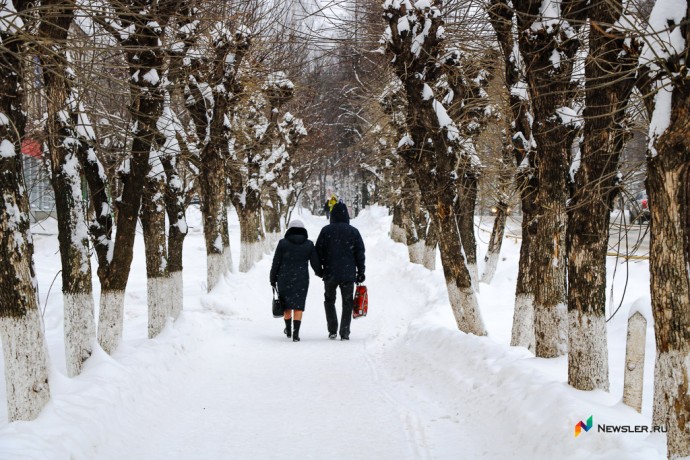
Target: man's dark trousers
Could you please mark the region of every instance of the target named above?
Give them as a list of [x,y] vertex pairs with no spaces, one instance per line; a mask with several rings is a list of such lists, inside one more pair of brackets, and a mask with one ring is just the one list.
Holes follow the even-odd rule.
[[324,304],[328,327],[329,334],[334,334],[338,332],[338,322],[337,313],[335,305],[337,288],[340,287],[340,291],[342,299],[342,313],[340,325],[340,337],[349,337],[353,306],[354,282],[340,282],[332,280],[324,280],[325,295],[325,300]]

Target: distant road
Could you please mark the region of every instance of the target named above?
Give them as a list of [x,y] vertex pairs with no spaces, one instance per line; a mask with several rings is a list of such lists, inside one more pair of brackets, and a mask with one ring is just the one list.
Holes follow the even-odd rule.
[[[618,213],[612,213],[609,240],[609,256],[616,256],[629,257],[632,259],[646,259],[649,255],[649,223],[645,223],[641,225],[627,222],[623,223]],[[521,238],[521,233],[522,215],[514,214],[509,217],[507,224],[505,233],[506,237]],[[494,215],[476,217],[479,227],[480,237],[484,240],[484,234],[487,239],[492,229],[494,218]]]

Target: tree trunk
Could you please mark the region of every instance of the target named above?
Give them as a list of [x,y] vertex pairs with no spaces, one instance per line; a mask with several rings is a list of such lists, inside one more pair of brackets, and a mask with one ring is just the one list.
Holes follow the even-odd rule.
[[496,204],[497,211],[493,225],[485,260],[485,265],[481,281],[488,284],[491,282],[495,274],[497,267],[504,235],[507,218],[507,205],[502,202]]
[[199,175],[200,188],[202,197],[201,204],[207,259],[207,290],[210,292],[222,278],[223,274],[230,270],[225,253],[226,248],[224,240],[225,231],[224,226],[224,220],[227,220],[227,211],[225,205],[225,195],[223,191],[225,186],[225,173],[224,162],[219,145],[212,149],[210,144],[209,148],[202,150],[202,161],[204,165]]
[[[434,215],[437,220],[439,232],[439,243],[443,268],[451,306],[459,329],[464,332],[482,336],[487,334],[481,316],[472,285],[471,279],[462,255],[462,247],[457,228],[455,209],[443,196],[437,203]],[[428,208],[433,209],[428,204]]]
[[569,194],[566,185],[570,157],[569,130],[558,113],[561,108],[570,106],[573,95],[570,82],[573,68],[573,59],[579,47],[577,31],[586,17],[585,0],[564,0],[561,4],[561,18],[544,18],[540,0],[519,0],[515,5],[517,16],[519,49],[525,61],[526,79],[534,115],[532,134],[536,144],[536,153],[528,158],[536,178],[534,198],[536,228],[530,242],[531,279],[534,283],[535,354],[539,357],[556,357],[566,353],[568,344],[567,331],[565,234],[566,224],[566,213],[565,204]]
[[265,237],[263,233],[263,229],[261,219],[261,208],[245,206],[238,209],[240,223],[241,239],[241,247],[239,271],[242,273],[248,272],[263,256],[264,244]]
[[485,259],[484,271],[481,280],[484,283],[490,284],[495,274],[500,256],[505,230],[506,223],[509,211],[509,199],[511,186],[513,185],[513,167],[511,159],[514,147],[506,140],[503,144],[502,157],[500,164],[498,183],[495,197],[497,210],[493,226]]
[[[234,40],[224,35],[215,45],[214,58],[208,67],[202,67],[191,82],[185,91],[197,134],[203,144],[200,155],[202,166],[199,176],[200,191],[202,198],[201,205],[207,256],[207,288],[209,292],[218,284],[224,273],[232,269],[226,202],[226,159],[228,151],[228,131],[224,121],[235,100],[234,94],[237,90],[237,70],[249,45],[248,37],[237,31]],[[204,90],[208,87],[214,88],[212,95],[208,95]],[[234,59],[227,59],[232,55]]]
[[690,264],[690,87],[688,80],[678,79],[672,89],[672,108],[669,126],[654,144],[656,154],[649,157],[647,162],[648,174],[647,187],[651,217],[650,228],[650,266],[652,306],[656,336],[657,356],[655,372],[654,423],[667,426],[668,458],[683,458],[690,455],[690,280],[687,268]]
[[405,235],[405,241],[408,247],[409,258],[412,263],[423,264],[427,221],[426,215],[422,207],[419,188],[413,178],[406,175],[402,192],[402,218]]
[[267,203],[262,207],[263,209],[265,222],[266,239],[268,244],[272,245],[278,241],[281,237],[282,229],[281,224],[281,220],[283,204],[279,195],[274,187],[265,187],[265,194],[271,204]]
[[460,205],[461,213],[458,217],[458,227],[462,245],[465,255],[467,263],[467,268],[470,274],[473,288],[477,291],[479,291],[476,241],[474,229],[474,218],[476,206],[478,189],[478,181],[476,173],[468,168],[464,173],[461,182],[458,193],[460,198]]
[[566,297],[566,279],[565,238],[567,189],[565,179],[566,165],[563,160],[564,144],[557,139],[565,137],[561,134],[555,134],[563,125],[558,126],[546,119],[539,119],[538,123],[546,127],[534,133],[539,150],[535,160],[535,169],[537,173],[539,185],[535,193],[536,217],[537,222],[535,234],[530,242],[531,259],[533,263],[534,302],[535,352],[537,357],[551,358],[567,354],[568,332]]
[[[33,244],[30,231],[28,199],[24,182],[21,149],[26,123],[21,82],[21,65],[24,34],[29,34],[21,24],[0,30],[0,89],[0,168],[0,234],[0,274],[0,334],[4,359],[9,421],[34,420],[51,397],[48,381],[47,359],[42,324],[35,285],[35,272],[33,264]],[[13,17],[24,14],[29,2],[20,1],[13,5],[11,0],[0,5],[0,17]]]
[[400,198],[397,203],[393,207],[393,216],[390,233],[391,239],[396,242],[406,244],[406,234],[405,229],[403,203]]
[[[524,62],[513,33],[515,9],[504,0],[491,0],[491,6],[488,11],[491,23],[496,32],[497,38],[503,52],[506,84],[509,90],[509,99],[512,117],[511,128],[511,138],[516,169],[516,180],[520,194],[522,214],[522,238],[515,297],[515,304],[511,337],[511,346],[523,346],[531,351],[535,352],[534,317],[534,278],[532,273],[531,242],[536,229],[534,202],[535,191],[538,184],[529,160],[533,154],[532,118],[531,107],[525,74]],[[532,5],[532,13],[536,14],[539,10]]]
[[183,248],[184,240],[188,232],[188,228],[185,215],[183,183],[179,176],[173,159],[163,156],[161,160],[167,179],[164,197],[165,201],[165,207],[169,223],[168,230],[167,251],[168,271],[170,279],[170,314],[174,320],[178,318],[183,308]]
[[[570,385],[581,390],[603,389],[607,391],[609,387],[607,334],[605,314],[606,304],[606,255],[608,247],[610,215],[618,188],[617,169],[624,142],[624,120],[634,81],[637,58],[624,51],[626,35],[607,25],[616,23],[622,12],[622,2],[596,1],[590,8],[589,55],[585,64],[586,87],[585,91],[584,132],[580,165],[575,175],[574,193],[569,202],[567,237],[568,261],[568,299],[569,333],[568,380]],[[607,24],[605,32],[598,23]]]
[[[88,148],[86,139],[76,128],[80,122],[79,98],[71,86],[65,47],[68,29],[74,14],[72,1],[48,0],[42,4],[39,36],[52,46],[50,51],[44,50],[41,57],[47,102],[46,141],[50,156],[51,180],[54,192],[58,226],[58,236],[61,258],[61,270],[64,313],[65,352],[67,372],[70,377],[77,375],[81,372],[84,361],[91,356],[93,340],[96,336],[91,276],[90,253],[85,203],[82,198],[81,181],[82,171],[78,161],[79,149],[84,154]],[[84,123],[85,115],[81,114],[81,131],[87,136],[91,129],[88,122]]]
[[428,224],[426,232],[424,251],[423,262],[424,267],[430,270],[435,270],[436,266],[436,251],[438,244],[438,226],[433,218],[427,218]]
[[[164,197],[166,186],[163,176],[163,171],[154,166],[145,181],[141,212],[141,219],[143,230],[146,260],[147,285],[148,323],[148,338],[155,338],[162,330],[168,317],[172,315],[171,300],[172,291],[171,286],[171,280],[167,268],[168,264],[165,228],[165,202]],[[157,163],[158,159],[153,159],[153,163]]]

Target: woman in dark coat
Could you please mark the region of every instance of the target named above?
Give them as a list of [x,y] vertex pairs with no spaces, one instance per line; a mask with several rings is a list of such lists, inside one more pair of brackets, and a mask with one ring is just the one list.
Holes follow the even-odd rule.
[[[286,326],[284,333],[295,341],[300,341],[299,334],[309,283],[308,263],[311,263],[312,268],[317,276],[322,277],[320,262],[312,241],[308,240],[308,234],[302,222],[298,220],[292,220],[289,225],[284,238],[280,240],[275,252],[270,273],[270,281],[272,288],[277,286],[279,295],[284,307],[284,318]],[[292,331],[293,315],[294,317],[294,334]]]

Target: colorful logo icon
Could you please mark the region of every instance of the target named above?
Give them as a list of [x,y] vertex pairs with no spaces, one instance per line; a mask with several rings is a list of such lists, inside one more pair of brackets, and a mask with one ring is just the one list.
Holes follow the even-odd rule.
[[585,433],[586,432],[587,432],[592,428],[593,424],[593,416],[590,416],[587,420],[586,424],[582,421],[578,422],[575,426],[575,437],[578,437],[581,433],[584,428]]

